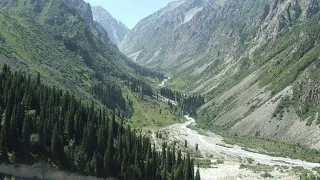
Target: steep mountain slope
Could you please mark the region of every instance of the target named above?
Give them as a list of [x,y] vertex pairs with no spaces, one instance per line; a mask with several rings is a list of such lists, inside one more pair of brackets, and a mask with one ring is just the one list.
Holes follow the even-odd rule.
[[109,37],[112,42],[118,46],[121,42],[129,30],[122,22],[118,21],[114,18],[112,16],[109,12],[102,7],[100,6],[93,6],[92,8],[92,12],[94,21],[98,22],[108,33]]
[[70,90],[74,93],[85,99],[92,99],[92,88],[99,83],[102,87],[107,85],[118,86],[120,82],[136,79],[143,79],[144,76],[156,77],[161,77],[161,75],[133,63],[126,57],[119,52],[117,47],[108,39],[108,34],[98,23],[93,20],[90,5],[80,0],[41,0],[37,1],[29,0],[5,0],[0,2],[0,17],[1,21],[0,32],[0,46],[1,62],[5,62],[14,68],[31,73],[39,73],[47,83],[62,88]]
[[[182,177],[193,178],[193,162],[189,156],[182,161],[181,152],[176,156],[174,148],[163,147],[164,154],[156,152],[156,147],[151,148],[151,140],[130,129],[127,124],[135,123],[133,117],[137,120],[140,126],[149,125],[147,119],[161,125],[164,118],[166,123],[173,122],[173,113],[166,103],[160,103],[153,95],[153,90],[146,80],[155,82],[164,78],[163,74],[155,72],[134,63],[121,53],[118,49],[108,38],[107,32],[97,23],[93,21],[90,5],[80,0],[5,0],[0,2],[0,138],[0,163],[10,163],[14,164],[46,162],[54,168],[78,173],[106,178],[110,176],[121,179],[168,179],[172,172],[176,172],[176,180]],[[180,164],[172,163],[172,169],[161,165],[167,156]],[[30,172],[32,177],[45,178],[41,175],[55,176],[46,173],[46,168],[40,168],[42,173]],[[58,174],[56,179],[66,179],[62,175]],[[159,116],[159,107],[163,109]],[[189,169],[182,173],[181,169]],[[143,118],[139,116],[143,112]]]
[[320,54],[319,39],[320,25],[320,2],[312,0],[240,0],[210,1],[194,0],[192,1],[177,1],[170,4],[165,8],[142,20],[125,38],[120,47],[121,51],[140,64],[165,70],[174,75],[172,86],[178,89],[191,93],[197,92],[205,95],[207,102],[198,113],[198,118],[203,127],[221,128],[233,134],[255,136],[268,139],[304,144],[314,147],[320,147],[320,139],[316,136],[319,132],[319,83],[317,79]]
[[202,27],[194,27],[193,24],[194,18],[207,8],[211,7],[211,2],[200,0],[187,1],[183,0],[181,1],[175,1],[171,3],[166,7],[162,9],[150,16],[140,21],[127,35],[120,46],[121,51],[139,63],[144,65],[148,65],[155,67],[167,69],[175,65],[178,58],[181,54],[188,52],[187,50],[193,49],[197,46],[190,43],[186,44],[194,34],[192,34],[195,28],[199,30]]

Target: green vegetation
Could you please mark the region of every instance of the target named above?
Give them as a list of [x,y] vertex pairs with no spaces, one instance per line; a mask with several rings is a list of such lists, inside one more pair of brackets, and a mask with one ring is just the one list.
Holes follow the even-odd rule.
[[300,180],[319,180],[320,178],[319,176],[312,174],[308,173],[310,174],[306,173],[304,173],[300,175]]
[[41,160],[51,163],[56,167],[60,169],[78,172],[87,175],[92,175],[102,177],[117,177],[123,179],[167,179],[171,178],[188,180],[194,178],[194,160],[191,159],[189,153],[182,159],[181,151],[175,152],[175,148],[171,148],[163,143],[161,153],[156,152],[155,145],[152,147],[150,139],[137,134],[129,127],[125,127],[123,117],[118,117],[118,123],[116,120],[116,110],[109,114],[101,108],[96,109],[93,102],[89,105],[84,105],[68,92],[64,92],[58,89],[42,85],[39,77],[35,80],[20,73],[11,73],[6,64],[0,74],[0,104],[1,116],[3,123],[1,124],[0,157],[1,162],[19,163],[27,161],[27,157],[33,156],[35,162]]
[[251,158],[247,158],[248,165],[249,164],[251,164],[255,161]]
[[236,134],[231,135],[226,131],[227,127],[219,126],[202,126],[201,124],[197,124],[193,129],[203,129],[211,131],[224,137],[224,141],[227,145],[225,147],[233,146],[234,145],[238,145],[245,148],[245,150],[265,154],[272,156],[289,157],[289,158],[305,160],[306,161],[318,163],[320,162],[319,154],[320,150],[304,146],[297,143],[297,144],[273,141],[259,138],[258,130],[255,137],[243,136],[239,136]]
[[123,88],[124,94],[124,96],[127,96],[130,101],[131,101],[134,112],[130,118],[130,124],[134,127],[138,128],[139,127],[152,127],[165,126],[171,124],[175,122],[180,122],[180,113],[179,109],[175,108],[171,109],[165,102],[160,101],[155,98],[147,96],[143,96],[143,95],[137,93],[133,93],[127,88]]
[[219,159],[214,162],[213,163],[214,165],[223,164],[224,164],[224,160],[220,159]]
[[243,147],[256,150],[257,152],[267,154],[273,156],[289,157],[295,159],[299,159],[306,160],[306,161],[319,163],[320,159],[318,155],[320,153],[318,149],[313,149],[299,145],[293,144],[289,144],[281,142],[270,141],[253,137],[246,137],[232,136],[224,134],[225,139],[224,141],[228,144],[236,144]]
[[[275,54],[265,59],[274,59],[271,65],[261,76],[260,86],[264,86],[270,84],[269,89],[275,94],[294,82],[300,79],[301,75],[305,72],[312,73],[308,77],[311,82],[308,86],[315,86],[318,84],[317,79],[319,72],[312,67],[316,64],[317,67],[319,63],[317,60],[319,56],[320,48],[316,43],[315,40],[320,38],[319,34],[320,28],[319,22],[320,14],[318,13],[307,22],[296,26],[290,31],[283,31],[279,39],[267,48],[264,47],[265,51],[257,54],[272,54]],[[293,101],[286,97],[283,98],[274,115],[275,117],[279,113],[279,119],[282,119],[283,112],[292,104],[298,110],[298,114],[304,119],[306,119],[305,114],[309,112],[309,108],[312,108],[314,102],[310,102],[302,101],[299,99],[303,93],[307,93],[305,88],[298,83],[295,83]],[[305,36],[303,40],[295,40],[295,38],[288,38],[290,37],[294,37],[298,38],[298,34],[301,34],[303,32]],[[316,111],[309,113],[307,117],[314,115]],[[312,122],[308,121],[306,125],[311,125]],[[290,52],[294,52],[290,56],[286,55]]]
[[195,164],[199,165],[198,166],[198,167],[203,168],[211,168],[212,167],[212,163],[210,159],[195,159]]
[[92,93],[96,98],[96,99],[100,99],[103,105],[110,109],[121,108],[119,109],[127,110],[125,98],[124,100],[123,96],[122,91],[120,87],[115,84],[111,83],[106,83],[106,85],[102,84],[96,84],[93,86],[91,91]]
[[[3,122],[0,126],[0,154],[1,162],[30,164],[40,161],[48,162],[57,168],[83,174],[104,177],[112,176],[121,179],[189,179],[194,177],[193,160],[186,153],[186,158],[182,158],[180,153],[175,151],[169,146],[164,145],[162,152],[157,152],[148,139],[129,127],[138,128],[142,126],[149,126],[153,127],[167,125],[179,120],[180,110],[169,106],[153,97],[154,92],[148,82],[162,81],[164,74],[137,65],[119,52],[117,48],[108,40],[106,32],[96,23],[91,21],[76,7],[70,1],[50,0],[42,0],[35,2],[31,0],[0,1],[0,62],[9,64],[12,69],[23,72],[11,74],[6,65],[0,77],[0,118]],[[38,77],[34,81],[31,77]]]
[[192,81],[186,77],[188,76],[186,72],[185,74],[183,74],[174,79],[173,80],[172,85],[171,83],[172,88],[174,88],[178,90],[185,90],[185,89]]
[[266,172],[262,174],[261,173],[261,177],[265,178],[269,178],[267,177],[272,178],[273,177],[270,173]]
[[[205,100],[204,99],[201,95],[197,95],[187,96],[177,91],[172,91],[171,89],[167,88],[161,88],[160,91],[160,95],[174,101],[178,102],[178,106],[182,109],[183,113],[183,114],[187,114],[191,116],[196,116],[196,110],[200,107],[205,104]],[[170,106],[170,101],[169,104]]]
[[[106,33],[103,29],[93,22],[89,21],[81,12],[77,12],[77,8],[72,5],[61,1],[53,0],[42,0],[36,3],[31,0],[24,1],[20,0],[16,2],[5,0],[0,2],[0,62],[9,64],[13,68],[36,75],[39,72],[43,82],[68,91],[88,102],[92,99],[92,90],[94,90],[95,98],[112,109],[103,98],[107,96],[111,98],[112,94],[100,93],[97,94],[97,86],[108,88],[113,87],[117,88],[126,82],[132,83],[137,81],[141,82],[145,79],[164,78],[163,74],[155,72],[134,63],[121,54],[115,46],[109,41]],[[122,100],[117,106],[126,111]],[[116,94],[120,95],[119,88]],[[10,16],[5,13],[10,11]],[[69,19],[73,19],[72,24]]]
[[[294,107],[303,120],[307,119],[309,116],[314,117],[315,113],[318,112],[316,98],[308,96],[310,86],[315,93],[319,84],[318,80],[319,74],[319,57],[320,47],[318,42],[320,29],[319,21],[320,19],[320,12],[314,15],[308,19],[302,22],[298,21],[301,11],[298,7],[291,7],[293,11],[297,12],[297,16],[292,19],[286,19],[287,23],[283,30],[277,36],[274,41],[269,41],[255,49],[250,56],[241,53],[246,51],[251,48],[256,47],[257,44],[244,43],[245,47],[241,47],[238,53],[233,56],[236,60],[237,69],[232,72],[228,70],[223,76],[224,78],[219,81],[219,85],[206,94],[206,99],[209,100],[219,97],[258,69],[261,73],[258,78],[254,83],[258,83],[261,88],[266,86],[266,92],[269,91],[272,93],[272,97],[290,85],[294,84],[294,95],[290,99],[285,97],[274,113],[273,117],[282,120],[285,111],[288,111],[290,106]],[[198,116],[199,122],[205,126],[212,125],[218,117],[219,112],[227,112],[234,106],[233,101],[227,100],[221,103],[211,105],[202,109]],[[227,68],[220,64],[215,64],[214,67],[208,67],[207,70],[200,75],[194,83],[191,82],[189,86],[198,85],[198,78],[203,82],[209,77],[213,77],[216,73]],[[265,5],[269,6],[272,3],[257,1],[253,3],[255,7],[247,10],[249,6],[241,7],[244,13],[238,18],[242,18],[252,13],[262,12],[268,9]],[[242,23],[234,28],[239,30],[240,36],[250,42],[251,35],[248,35],[254,27]],[[235,124],[235,122],[228,124],[222,125],[221,129],[227,130]],[[254,111],[258,106],[253,105],[246,115]],[[312,118],[305,124],[310,125],[315,118]],[[213,71],[212,68],[217,68],[220,67],[220,71],[217,69]],[[305,79],[300,83],[301,78]],[[251,30],[246,29],[250,27]],[[225,41],[218,41],[222,43]],[[305,99],[299,99],[306,97]]]
[[[169,124],[175,118],[165,105],[154,100],[143,101],[143,106],[139,107],[139,98],[135,98],[142,94],[152,97],[153,91],[151,87],[147,82],[153,82],[160,81],[164,78],[163,74],[138,65],[133,62],[120,53],[117,48],[109,41],[105,31],[95,23],[90,21],[83,12],[77,12],[79,9],[68,1],[64,2],[56,0],[42,0],[36,3],[31,0],[13,2],[5,0],[0,2],[0,63],[5,63],[10,65],[14,69],[29,73],[35,75],[39,73],[43,83],[51,85],[60,89],[67,90],[72,94],[86,102],[93,100],[98,105],[103,105],[110,109],[116,108],[127,118],[133,117],[134,121],[141,118],[140,111],[149,111],[149,106],[155,107],[151,104],[160,104],[163,111],[163,115],[157,117],[155,113],[150,113],[151,120],[147,120],[146,124]],[[135,97],[131,96],[125,99],[123,94],[131,94],[131,92],[125,92],[129,89],[135,93]],[[137,115],[133,115],[135,111],[139,111]],[[155,122],[149,123],[153,118]],[[11,12],[9,16],[6,12]],[[70,19],[73,19],[71,24]]]
[[247,169],[252,171],[256,173],[259,173],[264,172],[264,174],[270,172],[272,172],[274,169],[274,167],[260,164],[256,164],[252,165],[252,164],[247,165],[243,164],[240,164],[240,169]]
[[276,118],[276,117],[280,120],[282,120],[284,112],[287,111],[289,111],[290,104],[291,106],[292,104],[291,98],[287,95],[285,97],[281,98],[280,102],[277,107],[274,113],[273,112],[273,117]]

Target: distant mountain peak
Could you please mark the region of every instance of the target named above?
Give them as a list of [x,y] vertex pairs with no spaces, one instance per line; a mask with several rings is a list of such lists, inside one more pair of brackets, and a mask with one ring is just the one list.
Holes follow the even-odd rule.
[[114,44],[118,46],[122,41],[125,36],[128,32],[129,30],[126,25],[125,25],[120,21],[116,19],[106,10],[101,6],[93,6],[92,8],[91,6],[94,21],[97,21],[108,33],[108,35],[110,39]]

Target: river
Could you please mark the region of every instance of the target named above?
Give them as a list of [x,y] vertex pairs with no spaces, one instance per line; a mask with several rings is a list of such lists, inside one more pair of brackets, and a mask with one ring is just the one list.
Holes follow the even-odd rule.
[[[201,134],[197,131],[190,129],[189,125],[195,125],[197,120],[187,115],[185,115],[186,122],[182,123],[178,123],[161,129],[168,131],[171,140],[179,139],[182,142],[187,139],[189,145],[193,146],[197,144],[202,154],[210,155],[212,162],[216,160],[217,158],[225,155],[233,158],[228,158],[226,163],[210,168],[201,168],[200,171],[202,175],[202,180],[239,179],[261,179],[259,172],[258,174],[249,170],[241,169],[240,166],[243,162],[244,159],[253,159],[257,167],[261,164],[272,167],[290,167],[292,171],[285,171],[275,168],[272,172],[274,176],[274,179],[286,179],[291,180],[300,178],[292,170],[295,167],[302,167],[310,170],[316,167],[320,167],[320,163],[313,163],[297,159],[293,159],[286,157],[277,157],[245,150],[245,147],[236,146],[232,146],[224,143],[223,138],[220,136],[211,132],[205,135]],[[164,87],[168,79],[167,79],[158,86]],[[168,102],[168,98],[161,97],[160,100]],[[172,104],[176,105],[177,101]],[[156,141],[155,137],[152,138]]]

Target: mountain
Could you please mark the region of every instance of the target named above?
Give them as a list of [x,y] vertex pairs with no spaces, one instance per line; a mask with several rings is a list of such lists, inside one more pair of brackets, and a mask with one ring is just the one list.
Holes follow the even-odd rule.
[[234,135],[252,136],[267,139],[305,145],[320,148],[320,139],[316,136],[319,132],[320,93],[318,80],[320,60],[319,34],[320,30],[320,1],[310,0],[214,0],[210,1],[200,0],[192,0],[188,1],[180,0],[171,3],[166,7],[140,21],[126,36],[120,46],[120,50],[133,60],[142,65],[163,70],[173,75],[171,86],[187,93],[198,93],[206,96],[206,103],[198,112],[198,122],[200,127],[215,129],[220,129]]
[[[207,8],[211,7],[211,3],[207,1],[197,0],[188,1],[175,1],[171,3],[166,7],[140,21],[126,36],[120,46],[120,50],[129,57],[140,64],[161,69],[167,69],[172,66],[180,54],[188,54],[189,49],[196,46],[189,44],[188,41],[192,35],[186,33],[192,33],[194,29],[189,29],[188,24],[191,24],[195,17],[204,10],[205,6]],[[201,26],[195,28],[201,29]],[[202,21],[198,23],[203,23]]]
[[92,88],[99,83],[102,86],[113,84],[118,87],[120,82],[136,79],[142,80],[146,76],[158,76],[159,74],[142,67],[135,64],[121,53],[115,45],[109,40],[107,32],[96,22],[93,19],[90,5],[80,0],[43,0],[39,1],[29,0],[23,1],[5,0],[0,2],[0,17],[2,24],[0,28],[0,37],[1,41],[0,48],[0,52],[1,56],[0,61],[6,63],[15,69],[35,74],[40,73],[46,83],[71,91],[76,94],[85,99],[92,99]]
[[[93,18],[90,5],[81,0],[1,0],[0,5],[0,120],[0,162],[4,164],[14,164],[20,167],[20,163],[31,164],[35,163],[38,170],[25,173],[31,178],[46,179],[48,175],[52,179],[67,179],[64,175],[73,172],[86,176],[95,176],[103,178],[113,177],[119,179],[168,179],[173,173],[176,179],[193,179],[194,164],[189,154],[182,159],[181,150],[176,154],[175,149],[164,143],[162,147],[163,153],[157,151],[156,146],[151,144],[151,140],[129,127],[134,127],[134,115],[141,127],[147,125],[149,117],[154,123],[163,124],[159,120],[169,117],[174,118],[173,114],[165,103],[153,98],[154,92],[148,82],[157,83],[164,78],[163,74],[140,66],[134,63],[119,51],[117,47],[109,40],[107,32]],[[47,168],[68,171],[65,173],[48,173]],[[142,114],[143,118],[135,114]],[[171,164],[167,166],[160,166],[164,164]]]
[[109,37],[112,42],[118,46],[121,42],[127,33],[128,33],[129,29],[121,22],[112,17],[112,15],[106,10],[103,7],[99,6],[93,6],[92,8],[93,20],[99,23],[108,33]]
[[[71,93],[86,103],[94,101],[97,106],[105,107],[110,111],[116,109],[121,110],[123,116],[128,119],[134,118],[133,123],[145,114],[134,113],[143,109],[139,103],[140,98],[136,98],[135,94],[144,94],[148,93],[147,97],[152,96],[153,91],[148,82],[157,82],[163,78],[163,74],[138,65],[133,62],[120,52],[116,46],[109,39],[106,30],[98,23],[93,20],[89,4],[79,0],[67,0],[63,1],[57,0],[51,0],[33,1],[35,0],[21,1],[9,0],[0,2],[0,64],[6,64],[10,66],[12,70],[18,71],[35,76],[39,74],[43,83]],[[151,100],[153,104],[160,104],[150,98],[144,101],[145,108]]]

